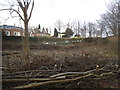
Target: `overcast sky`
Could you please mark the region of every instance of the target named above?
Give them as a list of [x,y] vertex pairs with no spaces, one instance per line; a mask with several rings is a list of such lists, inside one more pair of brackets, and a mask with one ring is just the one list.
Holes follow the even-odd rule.
[[[54,27],[54,23],[59,19],[63,21],[65,23],[69,21],[70,19],[71,23],[73,20],[78,20],[82,22],[84,21],[88,21],[95,22],[97,18],[98,19],[100,18],[100,14],[105,13],[107,9],[106,6],[107,2],[111,0],[35,0],[35,5],[32,16],[30,22],[30,26],[37,26],[39,24],[44,27]],[[14,25],[14,22],[16,25],[20,25],[19,20],[14,18],[15,19],[11,19],[7,20],[7,22],[2,21],[5,16],[7,17],[8,13],[7,15],[5,12],[1,14],[1,11],[0,14],[0,19],[1,23],[0,24],[5,24]],[[2,0],[0,0],[0,3],[6,3],[6,0]],[[15,1],[13,0],[7,0],[8,1]]]

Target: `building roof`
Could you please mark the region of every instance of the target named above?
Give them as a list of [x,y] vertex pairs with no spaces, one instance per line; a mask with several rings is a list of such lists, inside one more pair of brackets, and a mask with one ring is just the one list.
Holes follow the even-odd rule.
[[17,29],[24,30],[22,29],[24,28],[15,26],[7,25],[2,25],[1,27],[0,25],[0,29]]

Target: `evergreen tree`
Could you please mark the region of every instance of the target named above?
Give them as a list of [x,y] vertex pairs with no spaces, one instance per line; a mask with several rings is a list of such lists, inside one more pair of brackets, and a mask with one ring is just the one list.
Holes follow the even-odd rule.
[[69,38],[70,37],[74,34],[72,30],[73,29],[67,28],[66,31],[66,35],[65,36]]
[[54,28],[54,37],[58,37],[58,32],[56,28]]
[[38,26],[38,29],[41,29],[40,23]]

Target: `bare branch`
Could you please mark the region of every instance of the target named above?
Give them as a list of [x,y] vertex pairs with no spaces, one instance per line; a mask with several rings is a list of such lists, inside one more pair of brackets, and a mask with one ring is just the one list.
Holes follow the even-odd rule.
[[30,14],[27,20],[29,21],[31,17],[34,6],[34,0],[33,0],[32,7],[30,13]]
[[23,12],[24,10],[24,8],[22,4],[21,0],[17,0],[18,3],[22,10]]
[[26,2],[27,1],[23,0],[24,6],[26,6]]
[[[10,8],[6,9],[0,9],[0,11],[10,10],[11,11],[12,10],[18,14],[23,21],[24,21],[23,17],[21,15],[17,10]],[[14,12],[9,13],[12,14]]]
[[0,9],[0,11],[11,10],[11,8],[7,8],[9,9]]
[[17,10],[13,9],[12,10],[14,11],[18,14],[23,21],[25,21],[21,15]]
[[28,0],[27,1],[27,9],[28,9],[31,2],[31,0],[28,2]]

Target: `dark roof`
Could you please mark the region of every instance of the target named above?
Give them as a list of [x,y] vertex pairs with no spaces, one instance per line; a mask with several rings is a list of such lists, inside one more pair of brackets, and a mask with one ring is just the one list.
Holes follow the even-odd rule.
[[24,28],[15,26],[7,25],[2,25],[1,27],[0,25],[0,29],[21,29],[24,30],[22,29]]

